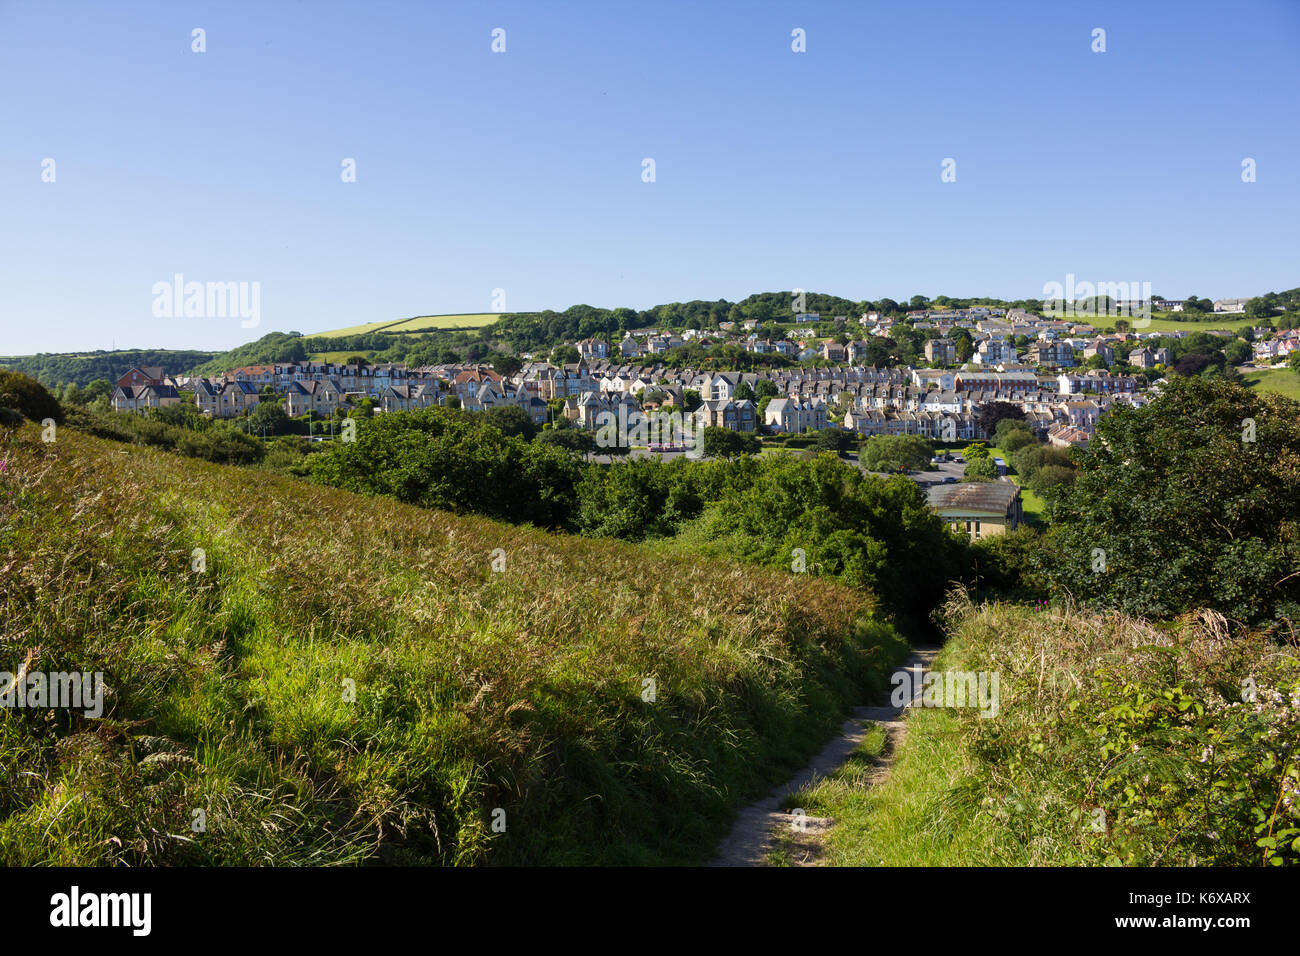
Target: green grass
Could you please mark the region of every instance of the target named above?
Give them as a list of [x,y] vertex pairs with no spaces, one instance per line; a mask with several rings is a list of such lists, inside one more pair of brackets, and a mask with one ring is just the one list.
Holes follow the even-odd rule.
[[[1191,321],[1174,317],[1181,313],[1165,313],[1153,312],[1148,324],[1140,325],[1141,320],[1135,317],[1127,320],[1132,324],[1132,331],[1142,332],[1159,331],[1202,331],[1223,330],[1238,331],[1255,325],[1259,321],[1239,315],[1216,315],[1209,321]],[[1114,318],[1106,317],[1097,317],[1091,324],[1100,331],[1114,331]]]
[[[1212,616],[1161,629],[1129,617],[1003,604],[974,606],[959,598],[946,609],[952,633],[933,670],[992,671],[999,675],[998,712],[989,719],[970,708],[913,708],[906,711],[907,734],[884,782],[873,783],[875,748],[865,748],[840,769],[784,802],[836,821],[823,843],[822,863],[843,866],[1251,865],[1300,862],[1300,799],[1287,806],[1281,797],[1300,792],[1300,769],[1290,745],[1300,731],[1300,715],[1287,701],[1300,691],[1300,650],[1250,634],[1227,640],[1225,624]],[[1246,674],[1258,685],[1257,702],[1243,704],[1241,688]]]
[[[31,424],[0,439],[0,646],[11,673],[30,652],[33,671],[102,671],[108,690],[102,719],[71,712],[4,709],[0,716],[0,865],[666,864],[698,862],[709,857],[736,807],[792,774],[834,732],[848,706],[874,691],[905,649],[889,627],[874,621],[871,596],[813,576],[502,525],[94,438],[64,426],[50,445]],[[204,833],[190,829],[195,808],[208,814]],[[490,827],[497,809],[505,811],[504,833]],[[205,552],[202,571],[193,569],[195,548]]]
[[318,362],[341,363],[349,358],[360,354],[364,355],[364,352],[360,353],[356,350],[343,350],[341,351],[329,351],[312,353],[309,357],[310,361]]
[[[1021,486],[1022,511],[1024,516],[1030,523],[1037,524],[1046,523],[1046,503],[1041,496],[1029,488]],[[1013,476],[1013,480],[1019,485],[1019,478]]]
[[836,820],[824,842],[822,863],[833,866],[988,866],[997,837],[996,828],[977,818],[963,800],[963,782],[972,769],[955,718],[941,709],[915,709],[908,713],[908,736],[894,759],[884,780],[879,781],[879,761],[883,748],[883,732],[868,738],[841,768],[785,801],[786,808],[802,807],[809,816],[827,816]]
[[1022,512],[1027,521],[1032,524],[1045,524],[1047,520],[1046,511],[1046,503],[1041,496],[1029,488],[1024,486],[1011,462],[1011,456],[998,447],[994,446],[989,449],[993,458],[1002,458],[1007,466],[1007,474],[1021,489]]
[[1243,373],[1245,377],[1245,384],[1257,391],[1276,393],[1288,398],[1300,400],[1300,374],[1289,368],[1272,369]]
[[485,327],[497,321],[501,317],[499,313],[478,313],[474,314],[453,314],[415,317],[403,319],[371,323],[323,332],[314,333],[314,337],[339,337],[380,332],[387,334],[409,334],[439,329],[476,329]]

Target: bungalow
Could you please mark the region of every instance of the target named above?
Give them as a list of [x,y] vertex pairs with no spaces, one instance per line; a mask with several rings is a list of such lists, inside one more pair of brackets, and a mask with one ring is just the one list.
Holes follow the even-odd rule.
[[991,482],[964,482],[952,484],[934,484],[927,489],[928,504],[947,522],[954,532],[967,534],[971,540],[978,540],[1013,530],[1024,520],[1019,486],[1009,481]]

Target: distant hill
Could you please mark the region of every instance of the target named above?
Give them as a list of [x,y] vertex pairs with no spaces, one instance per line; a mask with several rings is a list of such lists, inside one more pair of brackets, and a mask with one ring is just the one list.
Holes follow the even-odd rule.
[[125,350],[76,353],[42,353],[26,356],[0,357],[0,366],[29,375],[48,387],[53,387],[68,383],[74,383],[83,387],[98,379],[114,382],[133,366],[162,366],[169,373],[174,374],[209,361],[221,353],[208,351],[154,349],[150,350]]
[[[962,308],[978,305],[1040,309],[1039,300],[1006,300],[984,297],[914,296],[909,299],[852,300],[823,293],[805,292],[798,303],[790,291],[755,293],[735,303],[724,299],[665,303],[645,310],[574,305],[562,311],[425,315],[357,325],[318,333],[274,332],[225,352],[141,350],[0,357],[0,366],[28,373],[50,387],[73,381],[82,386],[97,378],[115,379],[134,364],[162,365],[170,374],[217,374],[239,366],[308,360],[314,356],[344,357],[361,354],[372,361],[393,361],[416,365],[489,358],[494,351],[545,353],[556,346],[596,335],[616,340],[627,330],[652,326],[709,329],[724,321],[792,322],[797,311],[818,314],[826,322],[838,315],[852,317],[871,310],[893,315],[920,308]],[[1255,316],[1280,315],[1278,327],[1289,327],[1300,304],[1300,289],[1252,298],[1246,315],[1192,317],[1180,313],[1153,320],[1152,329],[1223,327],[1235,328],[1255,322]]]

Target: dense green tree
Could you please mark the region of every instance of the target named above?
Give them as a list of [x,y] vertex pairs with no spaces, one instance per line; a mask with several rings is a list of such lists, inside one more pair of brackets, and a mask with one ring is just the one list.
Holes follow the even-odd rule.
[[535,440],[542,443],[556,446],[578,454],[587,454],[595,449],[595,439],[591,432],[582,429],[567,427],[569,428],[549,428],[542,431]]
[[536,433],[536,425],[525,410],[521,407],[516,405],[505,405],[486,410],[482,413],[484,421],[496,428],[508,437],[517,436],[530,441]]
[[999,474],[997,466],[990,455],[985,454],[967,460],[963,473],[963,481],[985,482],[998,480]]
[[1022,448],[1037,445],[1038,441],[1032,432],[1026,429],[1009,429],[1004,437],[1000,439],[998,445],[1007,456],[1012,456]]
[[515,376],[521,369],[523,365],[522,360],[516,356],[498,353],[491,356],[491,363],[494,370],[503,377]]
[[761,448],[758,438],[754,435],[716,426],[709,426],[704,429],[702,438],[704,455],[711,458],[731,458],[745,454],[757,454]]
[[574,364],[580,362],[580,355],[576,347],[565,345],[561,345],[552,350],[550,357],[551,365],[560,366],[567,364]]
[[996,434],[998,426],[1004,419],[1024,420],[1026,414],[1021,407],[1005,401],[993,401],[984,403],[977,414],[977,422],[987,435],[992,435]]
[[1072,455],[1068,449],[1048,445],[1034,444],[1022,447],[1012,454],[1012,461],[1007,463],[1013,466],[1024,483],[1030,483],[1040,468],[1051,466],[1069,468],[1074,466]]
[[1245,364],[1253,358],[1253,352],[1249,344],[1241,339],[1234,339],[1225,346],[1224,351],[1225,358],[1228,363],[1235,366]]
[[1017,432],[1032,435],[1032,426],[1022,417],[1004,417],[999,420],[992,431],[995,443],[1005,449],[1005,442],[1011,434]]
[[1271,394],[1259,394],[1229,382],[1190,378],[1172,380],[1150,404],[1138,410],[1119,406],[1097,423],[1097,438],[1081,456],[1074,484],[1053,503],[1051,579],[1057,586],[1098,605],[1159,618],[1210,607],[1234,619],[1251,622],[1282,616],[1296,619],[1300,587],[1300,404]]
[[849,450],[854,444],[854,434],[839,428],[829,427],[819,431],[815,437],[812,446],[815,450],[840,455]]
[[878,435],[867,438],[859,455],[859,463],[869,471],[883,472],[902,471],[920,471],[928,465],[934,453],[932,443],[921,435]]
[[334,444],[325,452],[312,457],[312,476],[319,481],[365,493],[383,493],[414,504],[552,527],[566,525],[573,509],[580,464],[559,447],[506,436],[488,420],[487,413],[470,413],[437,407],[407,412],[391,412],[358,424],[355,442]]

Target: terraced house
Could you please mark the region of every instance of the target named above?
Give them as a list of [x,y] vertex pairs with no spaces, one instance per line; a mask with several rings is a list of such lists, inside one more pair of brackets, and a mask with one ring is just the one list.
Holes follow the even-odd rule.
[[435,385],[389,385],[381,395],[380,405],[384,412],[413,410],[439,404],[439,394]]
[[285,401],[286,411],[292,418],[311,412],[327,416],[343,405],[343,396],[338,387],[330,381],[299,381],[293,383],[286,392]]
[[710,426],[727,428],[734,431],[749,432],[756,431],[756,406],[746,398],[741,400],[729,400],[705,401],[695,413],[699,424],[706,427]]
[[826,403],[818,399],[803,402],[796,398],[778,398],[769,402],[765,410],[763,423],[775,432],[799,434],[809,429],[820,431],[828,426],[828,416]]

